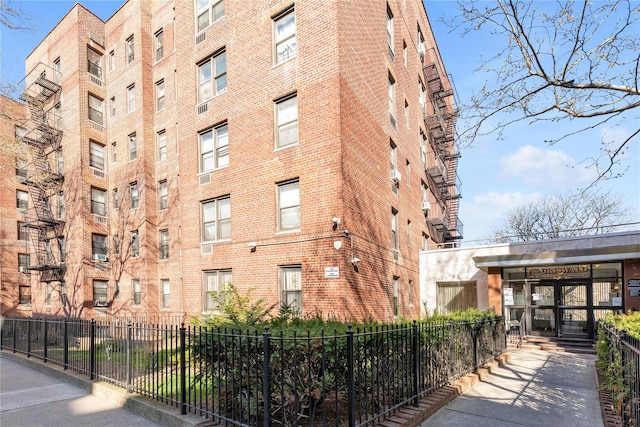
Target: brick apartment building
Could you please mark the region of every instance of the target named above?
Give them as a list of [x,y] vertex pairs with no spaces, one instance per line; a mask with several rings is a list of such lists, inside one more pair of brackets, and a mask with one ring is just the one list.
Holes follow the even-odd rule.
[[[24,113],[28,119],[2,132],[14,133],[29,162],[15,163],[16,177],[3,174],[2,204],[3,242],[14,240],[2,250],[2,313],[69,315],[89,317],[160,315],[198,316],[217,312],[216,298],[230,281],[245,295],[287,305],[305,315],[319,314],[343,319],[417,317],[421,311],[418,252],[430,245],[454,246],[462,236],[458,217],[457,154],[454,141],[454,98],[422,1],[275,0],[252,2],[240,0],[128,0],[106,23],[77,3],[27,58],[22,110],[11,102],[17,118]],[[28,235],[30,264],[19,267],[17,254],[23,252]],[[19,209],[12,208],[14,191]],[[13,166],[15,159],[2,158]]]

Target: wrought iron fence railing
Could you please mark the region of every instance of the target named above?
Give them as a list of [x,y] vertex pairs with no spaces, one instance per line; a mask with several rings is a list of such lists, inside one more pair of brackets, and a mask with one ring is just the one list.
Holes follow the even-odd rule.
[[418,400],[481,366],[503,352],[506,344],[504,318],[497,318],[473,322],[415,323],[348,330],[344,333],[322,333],[318,336],[279,333],[272,334],[268,328],[261,332],[160,324],[156,325],[74,319],[2,318],[0,348],[55,364],[91,379],[101,380],[178,408],[181,414],[192,413],[231,425],[248,426],[280,424],[284,426],[367,426],[408,405],[418,405]]

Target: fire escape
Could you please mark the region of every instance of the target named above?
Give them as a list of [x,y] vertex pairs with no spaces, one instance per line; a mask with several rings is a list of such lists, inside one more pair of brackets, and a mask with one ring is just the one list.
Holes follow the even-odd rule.
[[434,164],[427,167],[426,171],[429,185],[434,191],[437,201],[436,205],[428,214],[426,219],[431,231],[432,236],[438,236],[439,243],[454,246],[456,241],[462,238],[462,224],[458,217],[460,196],[459,189],[461,185],[457,172],[457,165],[460,155],[456,148],[455,139],[455,122],[457,115],[454,105],[454,93],[452,87],[445,87],[441,70],[437,62],[423,62],[423,70],[426,83],[426,90],[432,109],[424,108],[424,119],[430,146],[435,158]]
[[[29,230],[33,251],[37,259],[37,263],[32,263],[28,270],[40,271],[40,281],[44,282],[63,281],[65,272],[64,257],[64,220],[54,217],[51,207],[52,197],[59,197],[62,189],[63,177],[56,157],[62,141],[61,120],[55,107],[58,102],[61,91],[59,72],[41,63],[25,78],[26,88],[19,98],[26,103],[29,112],[28,119],[24,124],[26,132],[21,138],[25,144],[29,154],[29,161],[26,178],[22,181],[27,185],[32,202],[32,207],[26,214],[25,225]],[[56,160],[57,170],[52,168],[50,162],[52,157]]]

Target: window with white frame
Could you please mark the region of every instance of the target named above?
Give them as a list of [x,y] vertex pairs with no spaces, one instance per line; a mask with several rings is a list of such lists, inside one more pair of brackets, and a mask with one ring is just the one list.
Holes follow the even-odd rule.
[[45,306],[49,307],[51,306],[52,298],[52,286],[50,282],[48,282],[47,281],[46,286]]
[[129,184],[130,194],[130,209],[134,209],[138,207],[139,203],[139,193],[138,184],[137,182],[133,182]]
[[115,51],[113,50],[112,49],[109,53],[109,72],[114,71],[115,67]]
[[394,316],[398,316],[400,313],[400,309],[399,304],[400,306],[399,283],[399,277],[394,276],[393,279],[393,312]]
[[397,170],[397,148],[395,144],[391,141],[390,144],[390,170],[393,171]]
[[138,230],[134,230],[131,232],[131,236],[130,247],[131,257],[138,257],[140,248],[139,234]]
[[110,99],[110,111],[111,117],[114,117],[116,114],[116,100],[115,96]]
[[407,60],[408,52],[408,48],[406,43],[403,39],[403,64],[406,69],[408,64]]
[[57,162],[57,172],[59,173],[63,173],[64,167],[64,157],[62,151],[62,149],[58,149],[56,152]]
[[66,282],[61,280],[60,285],[59,291],[60,301],[64,307],[67,303],[67,293]]
[[114,141],[111,145],[111,160],[113,163],[117,162],[117,143],[115,142]]
[[405,176],[406,174],[406,183],[408,187],[411,187],[411,164],[408,159],[406,162]]
[[156,136],[157,140],[158,154],[158,161],[162,161],[166,160],[167,156],[167,150],[166,131],[162,130],[158,132]]
[[133,305],[137,306],[141,305],[141,286],[140,279],[135,278],[137,279],[132,279],[132,289]]
[[99,257],[105,257],[106,260],[107,252],[107,236],[99,234],[92,233],[92,251],[93,259],[99,259]]
[[222,0],[196,0],[196,9],[197,31],[199,32],[207,28],[210,24],[215,22],[225,16],[224,1]]
[[208,312],[217,311],[224,302],[225,290],[227,284],[231,283],[232,277],[232,271],[230,270],[219,270],[203,271],[203,311]]
[[290,8],[274,18],[274,63],[277,65],[295,57],[297,53],[296,26],[295,13],[294,8]]
[[155,61],[160,61],[163,57],[163,30],[161,29],[154,34]]
[[408,303],[409,307],[413,307],[414,305],[414,289],[413,280],[410,279],[408,282],[408,288],[407,286],[408,292]]
[[94,306],[99,307],[104,307],[108,306],[108,281],[104,280],[97,280],[93,279],[93,300]]
[[168,208],[168,190],[167,181],[166,179],[158,182],[158,209],[160,210],[164,210]]
[[421,184],[421,199],[423,203],[429,201],[429,196],[428,198],[429,193],[427,185],[423,182]]
[[407,222],[407,244],[410,248],[412,245],[411,246],[412,237],[412,223],[409,219]]
[[58,236],[57,239],[58,247],[60,255],[60,262],[64,263],[66,259],[66,241],[64,236]]
[[61,63],[60,56],[53,61],[53,67],[54,71],[53,80],[54,82],[59,84],[61,81]]
[[165,91],[164,78],[156,83],[156,111],[160,111],[164,110],[165,104]]
[[98,124],[102,125],[104,124],[103,115],[103,100],[91,94],[88,94],[88,119]]
[[22,178],[26,178],[27,176],[27,164],[28,164],[26,160],[21,158],[16,158],[15,161],[15,172],[17,177]]
[[61,190],[58,194],[58,219],[64,219],[65,215],[65,203],[64,194]]
[[137,159],[137,144],[136,133],[133,133],[128,136],[129,146],[129,161],[132,161]]
[[396,119],[395,121],[396,114],[395,101],[396,97],[395,80],[390,73],[388,76],[388,88],[389,108],[389,112],[392,124],[393,124],[395,128]]
[[135,84],[131,84],[127,89],[127,109],[128,113],[135,111],[136,107],[136,95]]
[[204,131],[199,134],[200,158],[200,172],[203,173],[216,169],[228,166],[229,162],[229,155],[228,126],[226,123],[215,128]]
[[28,228],[26,227],[24,222],[18,221],[17,222],[17,234],[18,240],[24,242],[28,241],[29,237],[29,235]]
[[18,301],[20,305],[30,305],[31,303],[31,286],[29,285],[19,285],[19,301]]
[[393,57],[394,49],[394,19],[393,14],[388,4],[387,5],[387,22],[386,20],[387,37],[388,47],[390,55]]
[[135,58],[134,53],[134,35],[132,35],[126,39],[125,47],[126,59],[126,64],[129,64],[134,61]]
[[198,102],[201,103],[206,101],[213,97],[226,91],[227,86],[226,63],[226,52],[222,51],[206,59],[198,64]]
[[102,54],[98,52],[90,47],[87,47],[87,62],[88,72],[99,79],[102,79]]
[[117,234],[113,236],[113,248],[114,256],[118,256],[120,253],[120,236]]
[[298,315],[301,315],[303,310],[302,293],[302,269],[301,265],[291,265],[289,266],[279,266],[279,273],[280,295],[280,301],[281,307],[285,307]]
[[421,240],[422,238],[421,249],[423,251],[428,249],[428,235],[427,235],[424,233],[422,233]]
[[426,112],[426,90],[424,85],[421,79],[419,79],[418,87],[419,97],[418,101],[419,103],[420,108],[423,114],[427,113]]
[[164,229],[159,231],[159,258],[162,259],[168,259],[169,257],[169,233],[167,229]]
[[16,207],[19,209],[24,210],[28,209],[29,205],[29,196],[28,192],[20,190],[16,190]]
[[28,273],[28,269],[30,266],[30,254],[25,254],[19,253],[18,256],[18,266],[19,272],[24,273]]
[[105,149],[104,145],[99,143],[95,141],[90,141],[90,167],[101,171],[105,171],[104,153]]
[[161,281],[162,295],[162,308],[165,309],[169,309],[170,307],[170,283],[169,279],[162,279]]
[[394,209],[392,209],[391,218],[391,239],[392,249],[396,252],[399,248],[398,224],[398,213],[399,212]]
[[118,188],[114,188],[112,191],[113,209],[117,209],[119,206],[119,199]]
[[106,216],[106,190],[101,189],[93,187],[91,187],[91,213],[97,215]]
[[293,95],[277,101],[275,106],[276,140],[276,148],[282,148],[298,143],[298,106],[297,95]]
[[404,102],[404,113],[405,123],[405,127],[408,128],[410,127],[409,122],[409,105],[406,99]]
[[202,242],[208,242],[231,239],[231,218],[230,197],[226,196],[224,197],[207,201],[201,203],[202,233]]
[[278,231],[292,231],[300,229],[300,202],[299,181],[297,180],[278,184]]

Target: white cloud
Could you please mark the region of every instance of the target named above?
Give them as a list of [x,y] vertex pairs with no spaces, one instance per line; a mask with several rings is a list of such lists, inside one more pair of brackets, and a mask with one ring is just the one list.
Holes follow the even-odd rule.
[[520,179],[525,183],[535,188],[542,188],[551,186],[555,188],[564,187],[588,183],[595,178],[595,170],[587,168],[585,164],[578,164],[573,158],[563,151],[559,150],[543,149],[526,144],[510,155],[504,156],[500,159],[503,175]]
[[519,192],[507,193],[488,192],[476,194],[470,203],[463,198],[461,201],[460,210],[460,218],[464,225],[464,230],[463,235],[464,241],[473,245],[472,241],[485,239],[490,237],[492,231],[504,221],[508,212],[512,209],[525,203],[532,202],[539,200],[543,195],[536,192],[527,194]]

